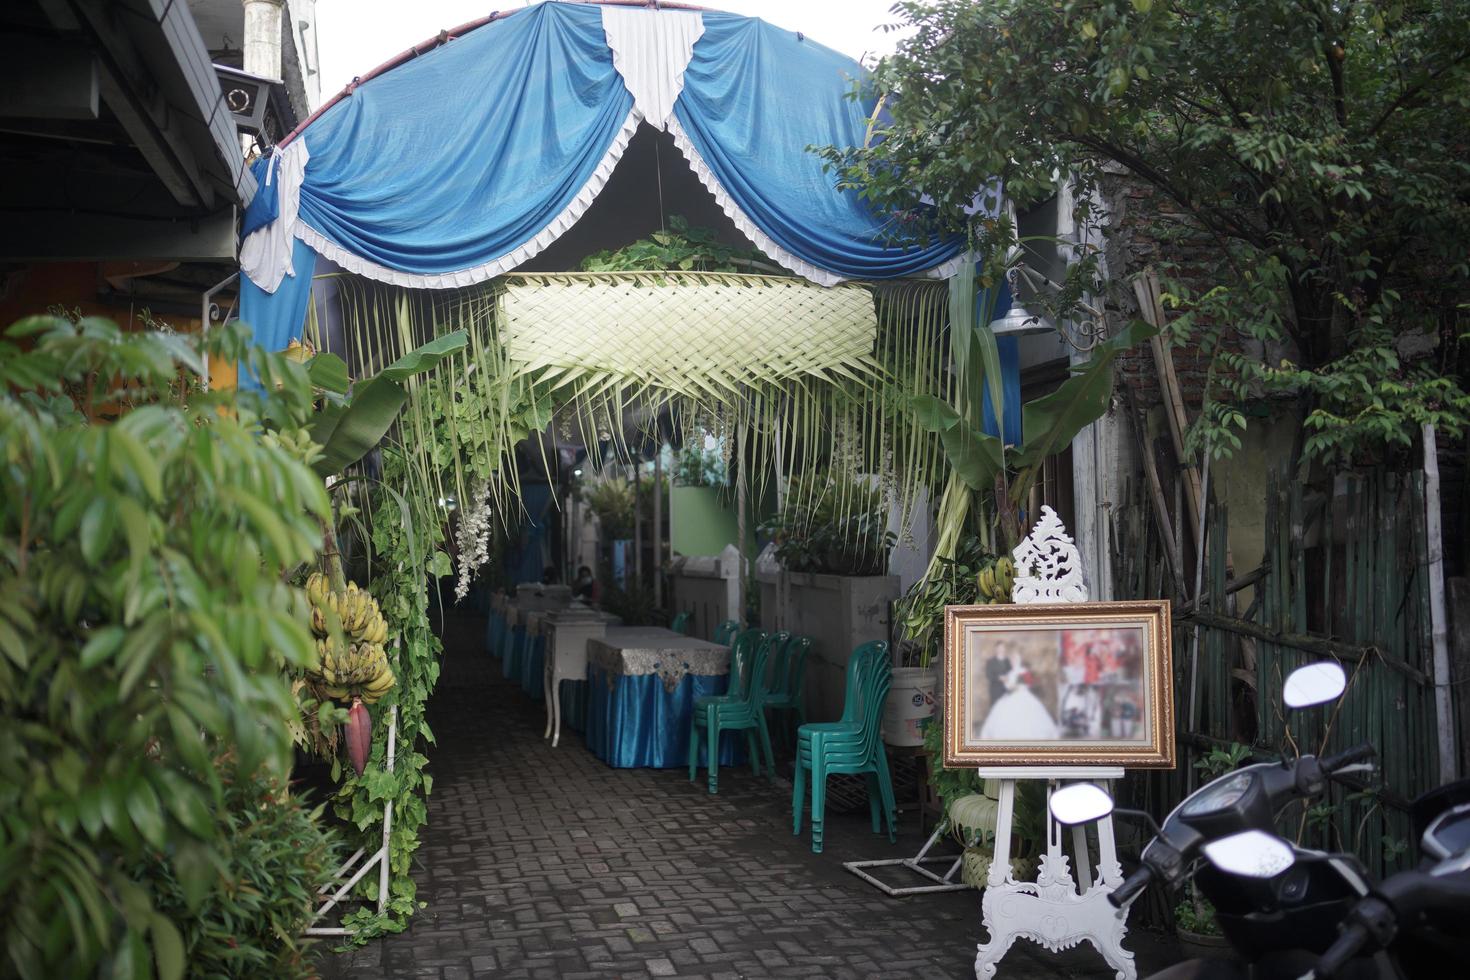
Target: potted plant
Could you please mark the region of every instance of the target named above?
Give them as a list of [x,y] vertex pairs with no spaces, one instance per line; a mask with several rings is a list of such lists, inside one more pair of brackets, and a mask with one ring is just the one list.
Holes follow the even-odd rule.
[[[998,813],[998,799],[987,792],[987,786],[974,769],[950,769],[942,766],[941,725],[932,723],[924,732],[924,744],[929,767],[928,789],[939,800],[942,822],[962,849],[961,881],[977,888],[985,888],[994,852],[994,837]],[[1043,783],[1026,781],[1018,784],[1009,850],[1011,874],[1019,881],[1032,871],[1045,834],[1044,811],[1046,800]]]
[[[895,618],[899,626],[898,658],[886,716],[883,736],[890,745],[911,746],[923,744],[924,729],[937,717],[937,691],[945,606],[1009,602],[1015,567],[1009,556],[996,556],[979,537],[969,537],[960,544],[954,558],[939,556],[930,575],[915,583],[895,605]],[[906,703],[896,703],[894,691],[909,699]],[[927,693],[925,706],[916,700]]]
[[760,527],[772,540],[771,552],[777,564],[758,563],[756,576],[760,584],[759,606],[762,626],[768,630],[783,629],[813,638],[807,683],[808,716],[818,719],[839,717],[843,706],[847,662],[853,649],[867,641],[888,640],[891,603],[899,595],[899,578],[887,574],[887,561],[894,539],[887,529],[888,515],[881,492],[861,479],[820,473],[790,481],[779,513]]

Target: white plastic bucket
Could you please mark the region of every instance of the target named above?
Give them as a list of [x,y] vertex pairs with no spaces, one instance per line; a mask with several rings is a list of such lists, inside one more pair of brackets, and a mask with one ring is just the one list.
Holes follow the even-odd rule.
[[935,716],[937,708],[938,672],[931,668],[892,668],[891,683],[885,706],[882,730],[885,743],[894,746],[919,746],[923,744],[925,729]]

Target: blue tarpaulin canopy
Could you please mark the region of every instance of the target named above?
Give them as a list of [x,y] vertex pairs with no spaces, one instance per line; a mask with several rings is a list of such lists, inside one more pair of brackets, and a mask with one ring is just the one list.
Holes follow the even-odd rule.
[[817,284],[948,274],[958,265],[962,244],[958,239],[901,244],[892,216],[876,214],[855,192],[840,190],[810,146],[858,146],[866,141],[874,104],[848,96],[865,72],[857,63],[803,37],[752,18],[710,11],[548,2],[495,17],[356,85],[317,116],[270,160],[260,194],[271,197],[258,208],[241,249],[242,315],[267,349],[282,349],[301,329],[317,255],[359,275],[412,288],[452,288],[481,282],[519,267],[566,232],[596,199],[640,123],[665,130],[734,225],[774,261]]

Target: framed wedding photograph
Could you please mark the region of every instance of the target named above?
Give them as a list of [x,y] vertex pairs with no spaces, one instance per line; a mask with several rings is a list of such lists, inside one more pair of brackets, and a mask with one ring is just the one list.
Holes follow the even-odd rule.
[[1175,764],[1170,608],[1166,600],[1033,605],[1015,604],[946,607],[945,658],[944,764],[951,767],[1082,765],[1169,768]]

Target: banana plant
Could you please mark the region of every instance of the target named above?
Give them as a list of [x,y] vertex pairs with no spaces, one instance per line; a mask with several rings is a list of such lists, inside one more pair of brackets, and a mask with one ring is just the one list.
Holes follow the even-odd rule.
[[951,357],[959,381],[954,405],[933,396],[917,396],[910,402],[919,426],[938,435],[952,473],[941,501],[940,540],[936,557],[952,558],[971,509],[973,495],[992,495],[1006,551],[1012,550],[1021,538],[1021,507],[1040,476],[1045,459],[1065,448],[1081,430],[1104,414],[1113,385],[1112,365],[1118,354],[1153,335],[1155,329],[1136,319],[1111,338],[1099,344],[1088,362],[1073,366],[1072,375],[1054,391],[1022,406],[1022,443],[1009,445],[982,429],[983,401],[988,397],[996,422],[996,431],[1005,432],[999,356],[994,333],[986,326],[975,325],[975,274],[971,267],[951,280]]
[[313,466],[321,477],[337,475],[377,446],[407,402],[409,394],[402,382],[412,376],[432,368],[446,357],[465,348],[468,342],[467,331],[458,330],[439,337],[407,353],[371,377],[351,383],[343,358],[329,352],[319,353],[308,362],[308,373],[313,385],[324,393],[323,407],[309,427],[312,439],[324,448],[322,456]]
[[[307,374],[314,388],[322,394],[322,406],[308,427],[311,440],[323,448],[312,466],[321,478],[337,476],[377,446],[394,423],[410,397],[402,382],[436,366],[441,360],[463,349],[468,343],[467,333],[462,330],[443,335],[405,354],[373,376],[352,383],[344,359],[329,352],[318,353],[307,362]],[[370,750],[372,720],[362,700],[355,696],[343,727],[350,758],[359,776],[363,773]],[[332,520],[322,520],[323,562],[331,592],[343,593],[347,585]],[[347,646],[336,615],[325,617],[340,650]]]

